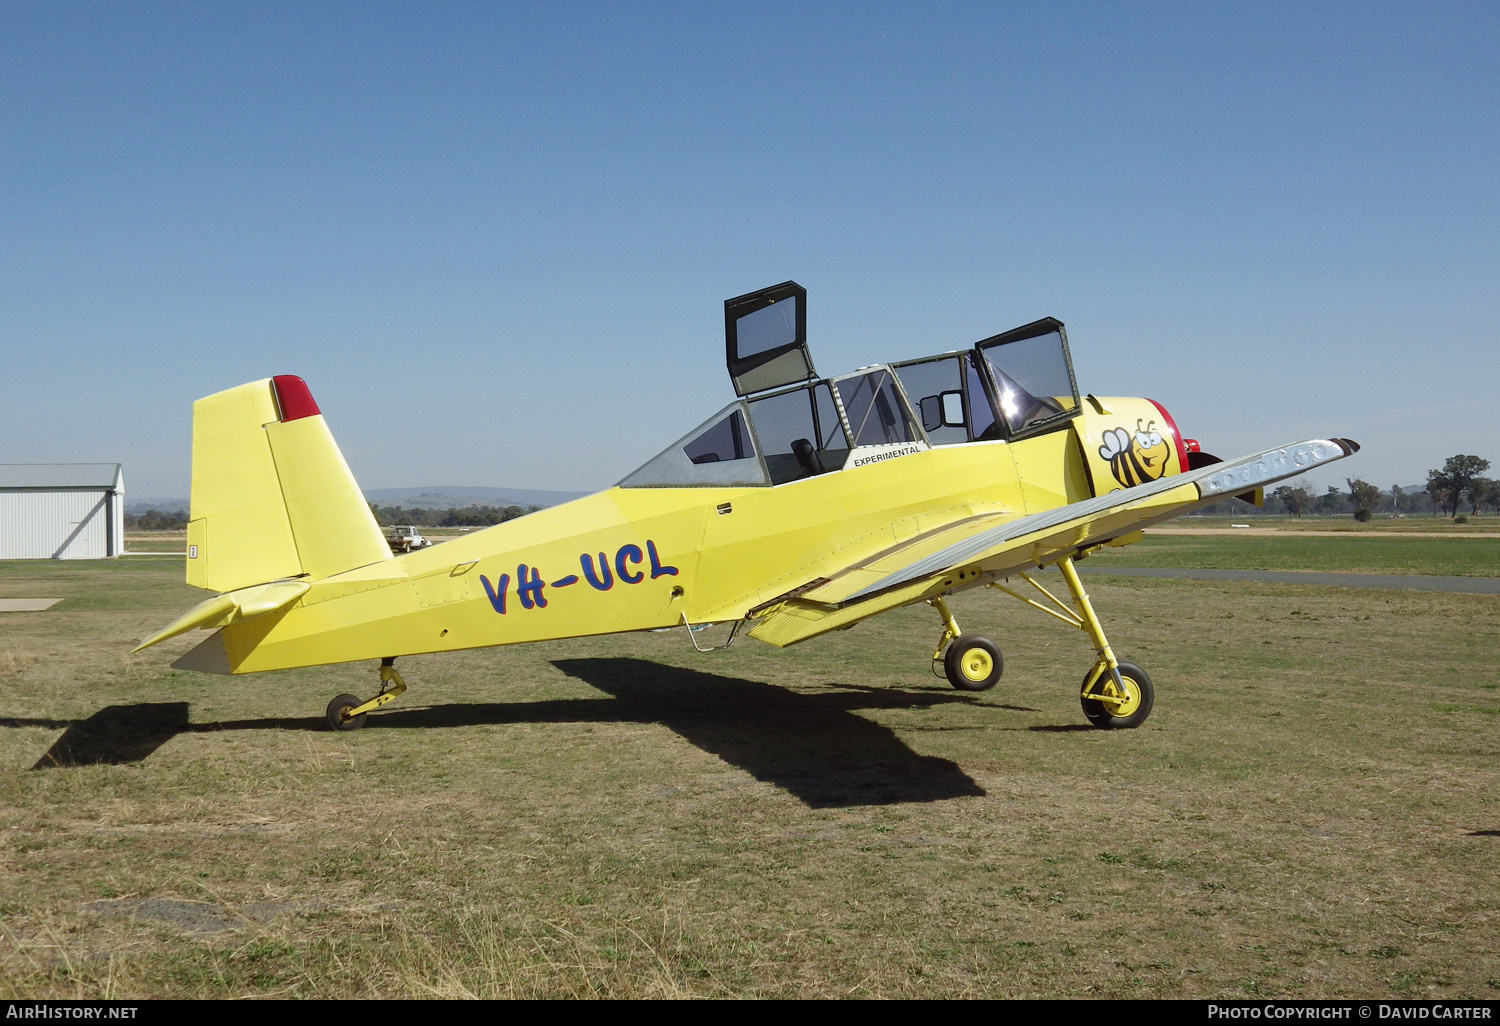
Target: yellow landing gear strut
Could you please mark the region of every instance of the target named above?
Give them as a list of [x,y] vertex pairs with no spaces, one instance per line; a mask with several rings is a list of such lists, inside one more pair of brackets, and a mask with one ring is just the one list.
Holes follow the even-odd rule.
[[333,730],[353,730],[364,726],[366,714],[392,702],[404,692],[407,686],[400,674],[394,667],[394,657],[384,657],[380,669],[381,691],[376,697],[362,702],[357,696],[346,694],[336,697],[327,707],[327,721]]
[[934,668],[941,659],[947,680],[956,688],[969,691],[983,691],[992,688],[999,680],[1003,671],[1003,658],[998,646],[988,639],[977,635],[963,635],[943,596],[937,596],[927,601],[939,612],[944,624],[944,633],[940,638],[932,658]]
[[991,582],[990,587],[1005,592],[1020,601],[1088,634],[1098,654],[1098,660],[1085,677],[1080,695],[1084,714],[1094,726],[1109,729],[1133,728],[1140,725],[1150,714],[1154,701],[1154,688],[1149,678],[1139,666],[1116,658],[1079,577],[1072,557],[1066,557],[1057,564],[1071,592],[1074,608],[1070,608],[1024,571],[1018,575],[1050,601],[1051,606],[1045,605],[998,582]]

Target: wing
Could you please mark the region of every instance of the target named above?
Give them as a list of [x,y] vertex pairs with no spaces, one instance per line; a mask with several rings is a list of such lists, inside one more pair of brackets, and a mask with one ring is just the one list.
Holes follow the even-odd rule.
[[1343,438],[1305,441],[1157,480],[1026,516],[994,515],[976,517],[929,531],[753,610],[750,636],[780,647],[836,629],[843,628],[883,611],[1058,560],[1233,495],[1268,485],[1352,454],[1359,446]]

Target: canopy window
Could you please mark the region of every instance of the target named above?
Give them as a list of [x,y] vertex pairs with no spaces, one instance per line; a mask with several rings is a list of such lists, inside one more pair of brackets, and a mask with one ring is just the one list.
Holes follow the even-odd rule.
[[847,418],[854,447],[913,442],[923,440],[899,387],[895,376],[889,368],[882,367],[865,372],[836,379],[834,383]]
[[906,394],[913,404],[929,440],[935,445],[955,444],[999,437],[995,412],[972,352],[963,352],[896,364],[894,368]]
[[748,403],[752,425],[772,483],[779,484],[840,469],[848,458],[849,445],[827,382],[820,382],[814,385],[753,399]]
[[1079,401],[1063,324],[1052,318],[1046,318],[978,343],[975,350],[983,357],[990,376],[1000,420],[1007,436],[1038,433],[1059,425],[1077,413]]
[[744,403],[736,402],[654,457],[620,482],[621,487],[663,487],[762,486],[770,483],[748,424]]
[[806,289],[790,281],[725,301],[726,353],[728,370],[738,396],[745,396],[816,378],[806,343]]

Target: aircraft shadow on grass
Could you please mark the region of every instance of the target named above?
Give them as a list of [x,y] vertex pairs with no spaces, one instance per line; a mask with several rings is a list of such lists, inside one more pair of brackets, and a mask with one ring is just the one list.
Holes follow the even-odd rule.
[[[982,795],[986,792],[953,761],[915,753],[888,728],[856,714],[857,710],[918,709],[975,700],[974,696],[935,689],[900,689],[837,685],[836,690],[807,694],[756,681],[720,676],[628,657],[555,660],[554,667],[612,697],[505,703],[449,704],[370,715],[365,729],[421,729],[517,723],[653,723],[663,725],[691,743],[816,808],[924,802]],[[178,734],[262,729],[327,730],[323,718],[273,718],[190,723],[188,702],[107,706],[85,720],[0,719],[0,726],[67,728],[32,769],[140,762]]]

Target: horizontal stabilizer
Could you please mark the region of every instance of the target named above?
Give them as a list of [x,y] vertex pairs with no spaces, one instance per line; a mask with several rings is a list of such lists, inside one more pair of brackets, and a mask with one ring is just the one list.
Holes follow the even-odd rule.
[[216,596],[206,600],[145,640],[132,650],[132,654],[195,628],[206,629],[225,626],[267,614],[289,606],[309,590],[311,586],[307,582],[289,580],[254,586]]

